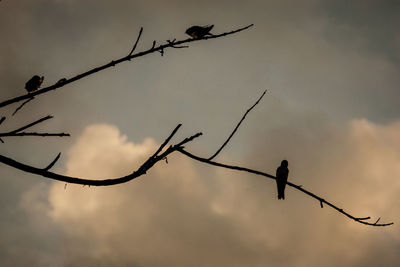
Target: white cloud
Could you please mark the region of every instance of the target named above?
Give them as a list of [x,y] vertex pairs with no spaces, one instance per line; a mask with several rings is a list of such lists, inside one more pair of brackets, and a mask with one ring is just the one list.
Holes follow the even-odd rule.
[[[274,182],[254,176],[201,165],[179,155],[171,155],[168,165],[160,161],[148,174],[129,183],[105,188],[68,185],[65,191],[63,183],[55,182],[49,192],[49,205],[45,213],[43,205],[35,204],[34,192],[30,192],[25,198],[38,212],[50,217],[64,232],[63,250],[65,254],[62,258],[63,265],[84,264],[88,266],[101,262],[105,265],[172,266],[296,266],[353,266],[360,264],[375,266],[379,260],[389,266],[397,258],[385,249],[389,246],[400,245],[398,226],[378,230],[361,225],[347,219],[327,207],[320,209],[317,202],[298,192],[288,189],[286,201],[277,201]],[[399,145],[400,123],[396,122],[385,126],[374,124],[365,120],[354,120],[342,131],[306,133],[302,132],[295,136],[291,165],[291,180],[317,192],[356,215],[382,216],[383,221],[396,220],[396,208],[400,203],[398,178],[400,174]],[[114,126],[99,124],[87,127],[69,153],[66,174],[73,175],[99,177],[119,176],[136,169],[157,147],[155,141],[149,138],[140,143],[129,142]],[[272,141],[248,157],[247,162],[257,158],[261,161],[268,161],[262,151],[273,151],[282,135],[271,134]],[[316,151],[306,158],[300,153],[305,145]],[[366,262],[371,251],[381,250],[382,255]],[[384,241],[380,240],[382,235],[391,237]],[[314,177],[306,177],[308,171]]]

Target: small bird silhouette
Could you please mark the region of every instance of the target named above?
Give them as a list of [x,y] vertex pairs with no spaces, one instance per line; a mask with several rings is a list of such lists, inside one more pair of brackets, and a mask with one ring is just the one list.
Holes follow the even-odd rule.
[[41,76],[35,75],[27,82],[26,83],[25,88],[28,92],[29,93],[37,90],[41,85],[44,80],[44,76]]
[[210,33],[210,32],[214,25],[208,25],[206,26],[193,26],[187,29],[185,33],[192,37],[192,38],[197,39],[203,38],[204,36],[208,35],[212,36],[213,34]]
[[289,173],[288,166],[288,161],[286,160],[282,160],[281,165],[277,168],[276,173],[276,178],[278,195],[278,199],[285,199],[284,193],[286,184],[288,177]]

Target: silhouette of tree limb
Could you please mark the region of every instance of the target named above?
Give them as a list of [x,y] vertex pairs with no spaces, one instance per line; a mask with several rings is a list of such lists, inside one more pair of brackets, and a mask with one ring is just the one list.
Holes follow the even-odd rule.
[[13,137],[30,136],[49,137],[56,137],[54,136],[63,137],[68,137],[71,135],[67,133],[49,133],[31,132],[20,132],[18,133],[0,133],[0,137]]
[[[0,102],[0,108],[5,106],[25,100],[35,96],[40,95],[59,88],[63,87],[68,84],[72,83],[90,75],[114,66],[123,62],[132,60],[132,59],[156,52],[164,54],[164,50],[168,48],[178,48],[179,45],[194,42],[222,37],[240,32],[245,30],[253,26],[254,24],[249,25],[235,30],[201,38],[195,38],[197,39],[190,38],[174,42],[171,41],[156,47],[154,41],[151,48],[147,50],[133,54],[128,54],[128,55],[112,61],[108,63],[85,72],[77,75],[60,83],[56,83],[52,85],[27,94],[26,94]],[[136,40],[139,41],[140,34]]]
[[[233,131],[228,138],[221,147],[212,157],[208,158],[203,158],[195,155],[187,151],[182,148],[178,149],[179,152],[197,161],[219,167],[240,171],[246,172],[267,177],[276,180],[276,177],[270,174],[263,172],[243,167],[225,164],[216,162],[212,160],[223,148],[230,140],[235,133],[246,116],[259,102],[262,99],[266,92],[266,89],[261,96],[246,112]],[[362,224],[373,226],[388,226],[393,224],[393,222],[389,223],[378,224],[380,218],[374,223],[366,222],[364,221],[370,219],[370,217],[355,217],[349,213],[329,202],[315,194],[302,188],[302,185],[297,185],[287,181],[286,184],[316,199],[320,202],[320,207],[323,208],[323,203],[331,207],[342,214],[355,221]]]
[[227,139],[223,144],[208,160],[211,160],[217,156],[220,152],[226,145],[230,140],[236,132],[240,125],[244,120],[249,112],[256,106],[263,97],[267,91],[268,90],[265,90],[258,100],[247,110],[233,131]]
[[133,51],[134,52],[136,48],[140,38],[143,31],[143,27],[141,27],[137,38],[135,43],[133,47],[129,53],[128,56],[132,55]]
[[2,155],[0,155],[0,162],[22,171],[42,176],[48,178],[68,183],[78,184],[92,186],[108,186],[125,183],[143,175],[159,161],[164,159],[170,154],[180,149],[183,149],[185,144],[200,136],[203,133],[198,133],[189,137],[174,145],[170,145],[165,151],[161,153],[162,150],[177,131],[182,124],[179,124],[153,155],[148,158],[137,170],[132,172],[132,173],[122,177],[98,180],[87,179],[63,175],[48,171],[59,158],[60,154],[45,168],[39,168],[28,165]]
[[[370,217],[366,217],[362,218],[355,217],[349,213],[322,198],[311,192],[304,189],[300,186],[287,181],[287,185],[296,189],[316,199],[321,203],[324,203],[342,214],[355,221],[366,225],[375,226],[388,226],[393,224],[393,222],[389,223],[378,224],[379,219],[374,223],[365,222],[364,220],[370,219]],[[177,150],[187,156],[197,161],[201,162],[215,166],[234,170],[246,172],[267,177],[276,180],[276,177],[270,174],[263,172],[243,167],[231,165],[220,163],[204,158],[196,156],[181,148]]]
[[[28,132],[22,132],[25,130],[33,126],[50,119],[54,117],[50,115],[44,117],[26,125],[15,130],[13,130],[9,132],[4,133],[0,133],[0,137],[6,137],[25,136],[39,136],[43,137],[52,136],[60,136],[58,137],[71,136],[67,133],[48,133]],[[5,118],[4,116],[0,121],[2,122],[6,119]],[[3,142],[5,141],[0,140]]]
[[[54,166],[61,156],[60,152],[53,161],[44,168],[39,168],[22,163],[2,155],[0,155],[0,162],[22,171],[42,176],[47,178],[64,182],[92,186],[109,186],[128,182],[145,174],[149,170],[158,162],[165,159],[168,164],[167,156],[173,152],[178,151],[184,155],[194,160],[219,167],[241,171],[263,176],[276,180],[276,177],[267,173],[239,166],[225,164],[212,161],[222,150],[232,138],[250,111],[256,106],[266,93],[265,90],[260,98],[245,113],[231,134],[219,149],[209,158],[203,158],[190,153],[184,149],[184,145],[189,142],[200,136],[203,133],[198,133],[189,137],[174,145],[170,145],[166,150],[165,148],[181,126],[181,123],[177,126],[160,146],[138,169],[130,174],[121,177],[97,180],[68,176],[48,171]],[[188,43],[217,38],[237,33],[253,26],[253,24],[235,30],[214,35],[210,35],[199,38],[190,38],[178,41],[175,39],[166,41],[166,43],[156,46],[156,41],[153,41],[151,48],[135,54],[133,54],[137,46],[143,32],[143,28],[141,28],[134,44],[128,55],[75,76],[69,79],[62,79],[58,82],[52,85],[33,92],[0,102],[0,108],[15,103],[25,100],[14,112],[13,115],[19,111],[24,105],[33,100],[35,96],[40,95],[59,88],[106,69],[126,61],[130,61],[135,58],[156,52],[159,52],[163,56],[167,48],[186,48]],[[313,193],[302,188],[302,186],[287,182],[287,185],[300,191],[319,201],[321,208],[325,204],[351,219],[359,223],[372,226],[386,226],[394,224],[392,223],[379,223],[380,217],[374,223],[366,222],[371,217],[355,217],[342,209]],[[17,136],[69,136],[69,134],[61,133],[49,133],[23,132],[27,129],[42,122],[52,118],[53,117],[49,115],[10,132],[4,133],[0,133],[0,137]],[[0,125],[7,118],[3,117],[0,120]]]
[[45,168],[43,169],[47,171],[53,167],[60,157],[61,155],[61,151],[52,162]]
[[22,103],[23,104],[20,104],[12,114],[13,117],[24,105],[28,103],[34,99],[34,97],[32,97],[30,98]]
[[54,116],[48,115],[35,121],[24,126],[13,131],[11,132],[14,133],[19,132],[29,128],[44,121],[54,118],[52,117]]

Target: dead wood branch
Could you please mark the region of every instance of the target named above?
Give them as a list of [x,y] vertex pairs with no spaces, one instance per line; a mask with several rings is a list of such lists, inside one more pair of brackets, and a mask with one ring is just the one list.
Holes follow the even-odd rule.
[[[344,211],[344,210],[331,203],[311,192],[304,189],[300,186],[287,181],[287,185],[296,189],[312,197],[313,198],[318,200],[321,204],[324,203],[342,214],[355,221],[366,225],[375,226],[388,226],[393,224],[393,222],[388,223],[378,224],[379,219],[374,223],[365,222],[364,220],[368,219],[371,217],[361,218],[355,217],[349,213]],[[215,166],[234,170],[246,172],[270,178],[276,180],[276,177],[270,174],[263,172],[243,167],[231,165],[215,162],[205,158],[199,157],[190,153],[183,149],[178,149],[178,151],[187,156],[197,161],[201,162]]]
[[[90,75],[114,66],[123,62],[132,60],[132,59],[156,52],[159,52],[163,54],[165,49],[169,48],[173,48],[179,46],[183,44],[205,40],[218,38],[237,33],[245,30],[253,26],[253,24],[235,30],[201,38],[195,38],[197,39],[190,38],[178,41],[171,43],[166,43],[155,47],[155,41],[150,49],[134,54],[129,54],[123,57],[116,60],[112,60],[111,62],[77,75],[76,76],[66,80],[62,83],[56,83],[52,85],[27,94],[26,94],[0,102],[0,108],[5,106],[25,100],[35,96],[40,95],[59,88],[63,87],[68,84],[72,83]],[[139,41],[139,34],[137,41]]]
[[45,168],[43,169],[47,171],[53,167],[60,157],[61,155],[61,151],[52,162]]
[[34,97],[32,97],[30,98],[22,103],[23,104],[20,104],[12,114],[13,117],[20,109],[22,109],[23,106],[33,100],[34,100]]
[[128,56],[131,56],[133,52],[134,52],[136,48],[140,38],[143,31],[143,27],[142,26],[139,32],[138,36],[135,43],[133,47],[129,53]]
[[183,149],[183,145],[191,141],[201,135],[201,133],[198,133],[183,140],[177,144],[168,147],[164,152],[160,153],[165,146],[172,137],[177,131],[180,126],[179,124],[169,136],[151,157],[150,157],[135,171],[123,177],[98,180],[96,180],[67,176],[48,171],[54,164],[58,160],[59,156],[58,155],[54,161],[45,168],[39,168],[28,165],[2,155],[0,155],[0,162],[22,171],[38,175],[48,178],[68,183],[78,184],[92,186],[108,186],[125,183],[145,174],[152,167],[159,161],[162,160],[170,154],[178,150],[179,149]]
[[23,132],[23,131],[49,119],[53,118],[53,116],[49,115],[30,123],[15,130],[9,131],[11,132],[0,133],[0,137],[7,137],[26,136],[39,136],[43,137],[56,136],[61,137],[70,136],[70,134],[66,133],[48,133],[28,132]]
[[232,137],[236,132],[240,125],[244,120],[249,112],[258,104],[263,97],[267,91],[268,90],[265,90],[258,100],[247,110],[239,122],[234,129],[230,135],[220,148],[208,159],[211,160],[217,156],[220,152],[226,145],[230,140]]

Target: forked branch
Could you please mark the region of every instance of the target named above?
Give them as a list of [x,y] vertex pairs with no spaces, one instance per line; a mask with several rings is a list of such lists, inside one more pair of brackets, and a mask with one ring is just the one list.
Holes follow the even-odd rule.
[[[39,136],[43,137],[56,136],[61,137],[70,136],[70,134],[66,133],[47,133],[29,132],[25,132],[23,131],[45,121],[53,118],[53,116],[49,115],[44,117],[26,125],[14,130],[7,132],[4,133],[0,133],[0,138],[3,137],[27,136]],[[4,116],[0,121],[2,122],[6,119],[5,118]]]
[[68,183],[78,184],[92,186],[109,186],[128,182],[132,180],[145,174],[152,167],[158,162],[179,149],[183,149],[184,145],[189,142],[201,135],[201,133],[198,133],[183,140],[177,144],[168,147],[165,151],[161,153],[162,150],[177,131],[181,125],[179,124],[173,131],[170,135],[157,150],[154,154],[145,161],[137,170],[132,172],[132,173],[122,177],[98,180],[87,179],[63,175],[48,171],[55,163],[58,159],[60,154],[45,168],[39,168],[28,165],[2,155],[0,155],[0,162],[22,171],[38,175],[48,178]]
[[[234,170],[241,171],[263,176],[276,180],[276,177],[270,174],[263,172],[243,167],[230,165],[216,162],[212,160],[224,147],[231,139],[245,118],[248,113],[256,106],[263,97],[267,91],[264,91],[260,98],[246,111],[242,118],[224,143],[217,151],[214,155],[209,158],[205,158],[194,155],[183,149],[178,149],[178,151],[187,156],[197,161],[215,166]],[[371,217],[356,217],[347,212],[333,204],[329,202],[315,194],[302,188],[302,186],[297,185],[287,181],[287,185],[296,189],[306,194],[319,201],[321,208],[323,208],[323,203],[331,207],[342,214],[355,221],[362,224],[373,226],[388,226],[393,224],[393,222],[388,223],[384,223],[378,224],[380,217],[375,223],[365,222]]]
[[[183,140],[175,145],[170,145],[166,150],[165,148],[181,126],[180,123],[153,154],[135,171],[125,176],[107,179],[97,180],[68,176],[49,171],[60,158],[60,154],[49,164],[44,168],[39,168],[22,163],[2,155],[0,155],[0,162],[22,171],[38,175],[55,180],[70,183],[92,186],[109,186],[128,182],[143,175],[157,163],[162,160],[167,160],[167,156],[173,152],[177,151],[190,158],[210,165],[259,175],[276,180],[276,177],[267,173],[243,167],[225,164],[212,161],[222,150],[229,142],[250,111],[256,106],[266,93],[265,91],[254,105],[248,109],[227,139],[219,149],[209,158],[203,158],[190,153],[184,149],[184,144],[190,142],[202,134],[198,133]],[[201,38],[190,38],[178,41],[174,40],[168,40],[163,44],[156,46],[156,41],[153,41],[151,48],[144,51],[133,54],[136,49],[144,28],[141,28],[137,38],[131,50],[128,55],[75,76],[69,79],[62,79],[58,82],[52,85],[39,90],[4,101],[0,103],[0,108],[15,103],[25,100],[15,111],[13,115],[36,96],[59,88],[93,74],[114,66],[123,62],[155,52],[160,52],[162,56],[167,48],[186,48],[188,43],[198,41],[217,38],[233,34],[247,29],[253,26],[253,23],[245,27],[215,35],[208,35]],[[380,218],[373,223],[365,221],[371,217],[355,217],[342,209],[313,193],[302,188],[303,187],[287,181],[287,185],[296,189],[304,193],[317,200],[323,209],[323,204],[325,204],[351,219],[359,223],[372,226],[386,226],[394,224],[392,223],[378,223]],[[50,133],[24,132],[23,131],[42,122],[52,118],[53,117],[49,115],[12,131],[5,133],[0,133],[0,141],[3,142],[1,137],[16,136],[69,136],[69,134],[61,133],[56,134]],[[4,122],[5,116],[0,119],[0,124]]]
[[140,32],[133,48],[128,55],[112,61],[108,63],[85,72],[77,75],[74,77],[65,80],[61,83],[56,83],[52,85],[27,94],[22,95],[11,99],[0,102],[0,108],[5,106],[25,100],[45,93],[62,87],[68,84],[72,83],[90,75],[117,65],[121,63],[126,61],[130,61],[135,58],[139,57],[156,52],[162,52],[162,55],[166,49],[171,48],[179,48],[180,45],[204,40],[213,39],[230,35],[234,34],[247,29],[253,26],[253,24],[235,30],[214,35],[210,36],[205,36],[202,38],[190,38],[174,42],[168,41],[164,44],[156,46],[154,41],[151,48],[144,51],[133,54],[131,54],[136,48],[137,43],[140,38],[142,30]]
[[[364,221],[371,218],[369,217],[363,217],[365,218],[356,217],[347,212],[342,209],[311,192],[302,188],[302,186],[297,185],[287,181],[287,185],[296,189],[308,195],[322,203],[326,204],[342,214],[355,221],[366,225],[375,226],[388,226],[393,224],[393,222],[388,223],[384,223],[378,224],[379,219],[374,223],[366,222]],[[276,180],[276,177],[270,174],[248,168],[215,162],[205,158],[199,157],[190,153],[183,149],[179,149],[178,151],[187,156],[197,161],[219,167],[240,171],[246,172],[270,178]]]
[[241,124],[244,120],[249,112],[258,104],[265,94],[266,94],[267,90],[265,90],[258,100],[247,110],[239,122],[234,129],[230,135],[223,144],[209,159],[210,160],[211,160],[217,156],[230,140],[236,132]]

